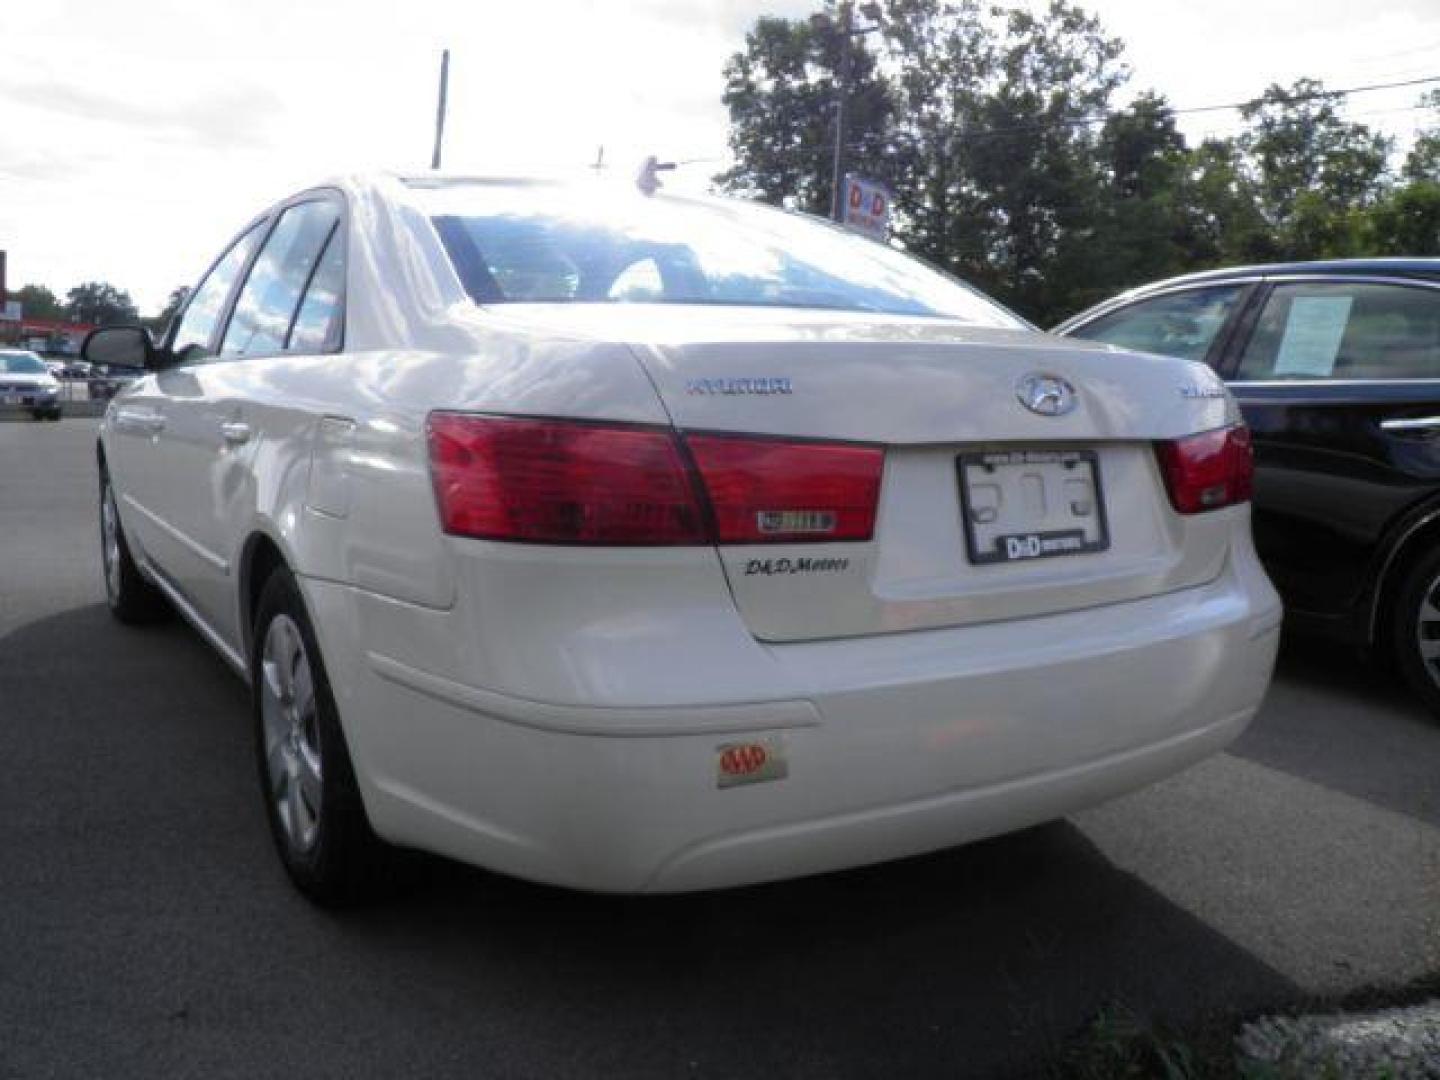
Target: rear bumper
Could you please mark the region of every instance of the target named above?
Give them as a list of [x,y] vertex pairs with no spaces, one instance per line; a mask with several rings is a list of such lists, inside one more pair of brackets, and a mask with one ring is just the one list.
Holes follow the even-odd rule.
[[27,394],[8,394],[0,395],[0,414],[18,414],[36,411],[51,411],[61,408],[62,400],[59,394]]
[[[542,702],[482,689],[426,669],[424,649],[403,658],[393,630],[407,626],[416,641],[461,634],[462,614],[408,606],[337,584],[305,579],[371,821],[386,838],[529,879],[600,891],[682,891],[769,881],[917,854],[1033,825],[1142,786],[1214,753],[1243,730],[1264,697],[1278,641],[1281,608],[1247,546],[1215,582],[1183,592],[1055,616],[978,626],[821,643],[762,646],[769,688],[782,681],[796,692],[769,700],[593,706]],[[733,743],[759,742],[785,763],[783,778],[722,787],[720,755]],[[555,664],[578,664],[582,658],[557,654]]]
[[921,799],[703,840],[668,857],[645,884],[645,891],[683,891],[791,877],[918,854],[1009,832],[1058,818],[1169,776],[1220,750],[1243,731],[1255,712],[1252,708],[1162,741],[1093,761]]

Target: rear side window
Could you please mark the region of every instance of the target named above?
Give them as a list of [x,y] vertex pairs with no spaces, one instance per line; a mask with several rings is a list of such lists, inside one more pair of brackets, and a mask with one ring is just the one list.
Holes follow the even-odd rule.
[[1185,290],[1137,302],[1072,331],[1070,336],[1103,342],[1139,351],[1200,361],[1204,361],[1216,337],[1234,310],[1246,286],[1236,284]]
[[1388,380],[1440,378],[1440,290],[1416,286],[1362,283],[1324,282],[1276,285],[1271,292],[1242,355],[1235,378],[1242,381],[1297,380]]
[[291,352],[316,353],[336,349],[341,345],[344,285],[344,244],[341,230],[338,226],[331,234],[297,313],[286,349]]
[[190,298],[171,345],[172,352],[178,354],[190,347],[192,354],[184,358],[192,361],[206,355],[226,301],[236,280],[261,234],[263,223],[258,223],[236,240],[205,276]]
[[221,347],[221,355],[269,355],[285,350],[306,289],[340,220],[339,206],[327,199],[296,204],[285,210],[256,258],[238,298]]

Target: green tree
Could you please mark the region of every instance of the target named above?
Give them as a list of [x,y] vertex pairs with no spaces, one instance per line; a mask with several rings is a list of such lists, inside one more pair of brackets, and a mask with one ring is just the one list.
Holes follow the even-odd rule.
[[127,292],[105,282],[86,282],[68,291],[66,300],[65,313],[68,318],[76,322],[103,325],[122,323],[135,323],[139,321],[138,310]]
[[1101,176],[1091,118],[1107,109],[1111,96],[1125,78],[1119,41],[1107,36],[1098,20],[1062,0],[1054,0],[1041,11],[984,9],[970,0],[896,0],[885,20],[891,67],[906,72],[898,82],[900,112],[909,125],[900,139],[905,180],[900,205],[914,223],[903,238],[917,251],[958,271],[1037,321],[1048,323],[1074,307],[1078,288],[1094,278],[1094,227],[1100,211]]
[[1126,286],[1175,274],[1189,267],[1199,228],[1188,208],[1186,185],[1189,161],[1185,140],[1177,128],[1172,110],[1158,94],[1142,94],[1127,108],[1110,116],[1100,130],[1097,151],[1102,176],[1099,208],[1090,249],[1093,272],[1073,290],[1069,305],[1077,307],[1099,300]]
[[1209,138],[1186,154],[1187,167],[1182,198],[1187,269],[1198,269],[1229,264],[1263,262],[1280,257],[1271,228],[1260,208],[1258,187],[1246,165],[1244,153],[1233,139]]
[[849,165],[854,168],[881,156],[880,144],[892,106],[885,84],[876,77],[875,59],[862,42],[833,29],[842,20],[836,5],[831,3],[820,19],[795,21],[763,16],[747,34],[745,48],[732,56],[725,66],[726,87],[722,100],[731,116],[730,146],[737,164],[715,179],[725,190],[777,204],[791,197],[801,209],[828,214],[832,196],[832,162],[836,97],[843,50],[850,52],[845,112]]
[[[1037,319],[1050,319],[1071,305],[1079,283],[1091,278],[1095,255],[1089,249],[1100,194],[1092,115],[1103,111],[1123,77],[1119,42],[1106,36],[1096,19],[1060,0],[1037,13],[986,7],[977,0],[887,0],[873,45],[851,38],[854,80],[847,101],[847,161],[852,168],[892,184],[897,196],[895,235],[907,247],[969,278]],[[746,47],[726,64],[726,98],[736,165],[717,179],[726,190],[779,202],[792,195],[804,209],[828,209],[834,86],[841,42],[809,22],[764,18],[747,34]]]
[[1256,175],[1261,208],[1274,231],[1283,255],[1304,258],[1343,253],[1353,242],[1353,212],[1374,204],[1384,192],[1391,141],[1359,123],[1344,120],[1337,107],[1338,95],[1327,94],[1319,80],[1299,78],[1288,90],[1273,83],[1258,100],[1240,109],[1249,128],[1240,140]]
[[1418,105],[1432,109],[1434,123],[1430,127],[1420,133],[1407,155],[1401,174],[1409,181],[1423,180],[1440,183],[1440,89],[1435,89],[1422,96]]
[[978,125],[979,102],[985,81],[992,81],[997,60],[993,26],[986,23],[980,0],[889,0],[884,9],[882,40],[895,108],[884,173],[893,184],[900,220],[898,231],[908,247],[951,271],[990,285],[993,234],[1004,225],[974,180],[969,164],[975,159],[971,134]]
[[10,292],[9,299],[20,302],[26,317],[59,321],[64,318],[64,310],[58,299],[50,289],[42,285],[27,284],[18,290]]
[[[847,164],[890,185],[895,192],[894,240],[974,283],[1043,325],[1126,287],[1172,274],[1219,265],[1388,251],[1418,253],[1435,249],[1434,194],[1440,187],[1440,125],[1421,136],[1404,164],[1409,186],[1392,188],[1390,140],[1341,114],[1340,97],[1312,78],[1272,87],[1241,111],[1247,127],[1241,136],[1188,147],[1168,103],[1155,93],[1143,94],[1122,110],[1112,110],[1112,99],[1127,77],[1121,46],[1092,15],[1065,0],[1048,0],[1046,7],[1002,8],[983,0],[882,0],[878,34],[841,40],[832,28],[845,9],[827,0],[820,21],[760,18],[724,70],[735,166],[716,180],[729,191],[825,213],[829,206],[834,94],[842,47],[852,50],[855,76],[847,101]],[[1440,90],[1422,99],[1440,114]]]
[[159,315],[148,321],[150,328],[157,334],[162,334],[166,329],[184,304],[191,290],[189,286],[182,285],[171,290],[166,303]]
[[1364,226],[1364,245],[1370,253],[1389,255],[1428,256],[1440,255],[1440,181],[1417,180],[1394,191],[1369,211]]
[[981,103],[981,130],[989,132],[972,168],[976,184],[989,193],[987,202],[1003,223],[999,236],[1000,295],[1041,323],[1049,324],[1076,307],[1077,291],[1093,277],[1097,257],[1093,246],[1099,188],[1093,128],[1084,121],[1107,110],[1111,95],[1124,80],[1120,41],[1107,37],[1098,21],[1078,8],[1053,0],[1041,16],[1022,9],[1008,12],[999,50],[999,79]]

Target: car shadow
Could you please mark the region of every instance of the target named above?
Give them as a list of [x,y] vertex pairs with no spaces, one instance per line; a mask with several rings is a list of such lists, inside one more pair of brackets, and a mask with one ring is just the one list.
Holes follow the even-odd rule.
[[1350,647],[1335,642],[1286,633],[1269,695],[1255,722],[1228,752],[1433,825],[1440,825],[1440,718],[1433,717],[1407,690],[1400,676],[1369,660]]
[[246,690],[196,636],[178,623],[139,629],[117,626],[99,604],[19,625],[0,639],[0,751],[10,777],[0,794],[0,1013],[9,1028],[0,1064],[58,1072],[256,1075],[282,1062],[311,1075],[726,1076],[1033,1075],[1095,1012],[1116,1001],[1174,1021],[1292,1003],[1298,988],[1264,963],[1112,862],[1066,822],[903,862],[775,885],[674,897],[603,897],[537,886],[426,858],[415,881],[383,905],[337,914],[316,910],[292,892],[272,852],[257,793]]
[[705,894],[636,898],[592,896],[535,886],[435,860],[420,887],[399,903],[346,918],[345,938],[446,964],[457,998],[489,994],[488,980],[498,970],[524,1000],[567,1002],[565,1010],[531,1018],[546,1027],[545,1041],[622,1074],[817,1075],[1036,1075],[1090,1018],[1117,1001],[1170,1022],[1274,1006],[1300,997],[1293,983],[1128,873],[1118,870],[1072,825],[1061,822],[933,855],[792,882]]

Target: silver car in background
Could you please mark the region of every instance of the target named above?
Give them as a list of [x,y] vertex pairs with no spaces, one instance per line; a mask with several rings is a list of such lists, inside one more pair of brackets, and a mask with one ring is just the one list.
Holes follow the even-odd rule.
[[38,355],[27,350],[0,349],[0,413],[27,410],[35,419],[59,420],[62,414],[61,385]]

